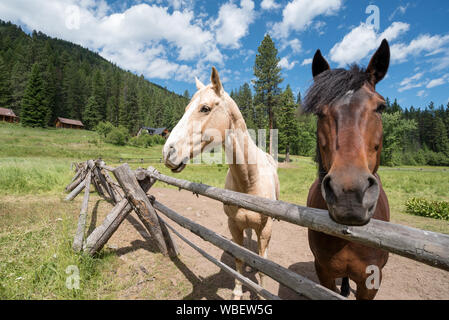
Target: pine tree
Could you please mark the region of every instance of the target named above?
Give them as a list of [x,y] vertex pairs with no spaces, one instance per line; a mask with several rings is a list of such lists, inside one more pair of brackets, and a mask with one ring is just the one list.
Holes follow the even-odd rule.
[[96,107],[98,108],[97,113],[99,116],[101,121],[106,119],[106,95],[105,84],[103,76],[100,70],[97,70],[94,75],[94,77],[92,81],[92,95],[95,97],[96,101]]
[[[269,129],[273,129],[274,125],[274,111],[278,103],[277,99],[280,93],[279,85],[283,80],[281,77],[281,69],[278,64],[280,60],[278,56],[277,57],[278,52],[273,41],[267,33],[258,49],[258,53],[256,56],[254,68],[254,74],[257,79],[253,81],[256,94],[255,99],[255,104],[260,106],[262,105],[266,107],[268,116],[268,123]],[[271,155],[272,147],[272,137],[270,133],[269,146],[269,152]]]
[[302,92],[298,91],[296,103],[299,109],[300,107],[301,109],[302,104],[302,100],[301,93]]
[[244,83],[244,84],[240,89],[238,94],[239,98],[238,97],[239,102],[238,105],[241,111],[246,123],[248,128],[256,129],[254,126],[254,110],[252,93],[250,87],[248,83]]
[[11,104],[12,108],[16,114],[21,114],[21,109],[22,101],[28,81],[29,75],[30,75],[26,67],[26,65],[18,61],[14,65],[12,69],[10,82],[11,84],[12,96],[12,100]]
[[119,124],[127,128],[130,133],[136,133],[138,129],[137,112],[138,114],[138,99],[137,95],[136,84],[131,80],[125,88],[124,87],[124,92],[122,100],[120,104],[120,119]]
[[11,108],[12,98],[11,93],[10,80],[8,74],[9,74],[5,65],[2,57],[0,55],[0,107],[7,108]]
[[279,139],[280,147],[285,151],[286,155],[285,162],[290,162],[290,153],[291,147],[297,142],[298,124],[295,116],[296,110],[296,105],[294,99],[293,93],[289,84],[280,97],[280,103],[278,119],[279,133]]
[[98,113],[98,109],[99,109],[96,103],[97,99],[94,95],[90,96],[85,107],[83,114],[83,123],[86,127],[88,129],[93,129],[100,121],[100,117]]
[[31,75],[26,88],[22,103],[21,114],[21,122],[23,126],[40,127],[46,127],[49,121],[51,113],[50,109],[48,108],[44,83],[41,73],[40,67],[36,62],[32,68]]

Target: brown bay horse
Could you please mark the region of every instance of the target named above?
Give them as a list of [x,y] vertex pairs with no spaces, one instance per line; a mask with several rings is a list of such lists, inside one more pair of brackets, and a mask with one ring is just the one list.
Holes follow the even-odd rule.
[[[367,224],[371,218],[386,221],[390,219],[388,199],[382,187],[377,171],[379,167],[383,133],[381,113],[385,108],[385,99],[375,91],[376,84],[386,76],[390,59],[390,49],[387,41],[383,40],[380,46],[371,59],[365,71],[354,64],[349,70],[341,69],[331,69],[319,50],[315,54],[312,65],[314,82],[307,92],[303,108],[305,112],[317,114],[317,160],[319,168],[319,177],[310,188],[306,206],[328,210],[331,220],[344,225],[359,226]],[[309,229],[308,234],[310,247],[315,257],[315,269],[320,282],[324,286],[336,292],[336,278],[343,278],[340,294],[349,296],[349,278],[357,284],[356,299],[373,299],[377,293],[382,276],[382,270],[388,259],[388,252],[352,242]],[[372,275],[379,278],[373,279]]]

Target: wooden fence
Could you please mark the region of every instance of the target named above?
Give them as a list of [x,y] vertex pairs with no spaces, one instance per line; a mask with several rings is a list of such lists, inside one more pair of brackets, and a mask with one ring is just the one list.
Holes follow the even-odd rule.
[[[386,250],[444,270],[449,271],[449,236],[372,219],[369,224],[359,227],[339,225],[330,219],[327,211],[259,197],[226,190],[175,178],[161,174],[153,168],[132,170],[126,163],[116,168],[110,167],[100,160],[90,160],[84,163],[75,164],[76,173],[71,182],[66,188],[68,194],[65,200],[72,200],[85,188],[85,192],[72,249],[79,251],[84,251],[91,255],[97,253],[106,243],[131,211],[135,212],[162,253],[175,258],[179,253],[173,233],[206,258],[257,293],[268,299],[279,299],[279,298],[211,256],[181,235],[160,216],[158,212],[177,224],[232,255],[298,293],[312,299],[346,299],[338,294],[298,274],[262,257],[218,234],[182,216],[158,201],[148,193],[153,184],[158,181],[208,197],[229,205],[233,205],[264,214],[268,216],[369,246]],[[115,205],[103,222],[90,235],[85,235],[85,230],[90,184],[93,184],[98,194]],[[108,174],[112,173],[116,181]]]

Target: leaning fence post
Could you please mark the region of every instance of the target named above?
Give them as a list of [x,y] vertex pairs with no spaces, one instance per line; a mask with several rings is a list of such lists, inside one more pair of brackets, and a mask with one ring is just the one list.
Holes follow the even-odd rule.
[[78,252],[82,250],[83,244],[85,228],[89,197],[91,177],[92,177],[92,172],[89,172],[86,179],[84,199],[83,200],[82,206],[80,211],[77,230],[75,235],[73,245],[73,249]]
[[[103,247],[115,232],[124,220],[133,209],[125,197],[117,202],[115,206],[112,210],[107,216],[101,225],[96,228],[87,238],[84,246],[84,250],[88,252],[88,254],[92,255],[101,250]],[[140,184],[144,192],[148,191],[152,184],[150,181],[150,177],[140,182]]]
[[[86,178],[77,185],[76,188],[71,191],[70,194],[67,195],[65,199],[66,201],[70,201],[74,199],[85,187],[87,178]],[[90,175],[90,174],[91,173],[87,174]]]
[[129,165],[125,163],[113,170],[113,173],[123,190],[127,199],[142,222],[156,243],[159,249],[164,255],[168,255],[169,253],[158,218],[147,197],[146,193],[143,191]]

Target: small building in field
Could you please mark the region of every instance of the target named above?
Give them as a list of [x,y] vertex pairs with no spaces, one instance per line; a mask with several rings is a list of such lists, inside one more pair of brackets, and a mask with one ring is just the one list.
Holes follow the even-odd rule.
[[141,127],[137,135],[139,136],[142,134],[156,135],[160,135],[162,137],[167,138],[169,133],[168,129],[164,127],[165,128],[157,128],[145,127]]
[[19,122],[19,119],[15,114],[12,109],[9,109],[0,107],[0,121],[11,122],[9,123]]
[[60,117],[58,117],[55,122],[56,128],[63,128],[80,129],[84,129],[84,126],[82,122],[78,120],[69,119]]

